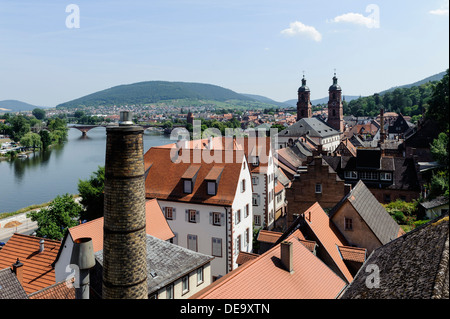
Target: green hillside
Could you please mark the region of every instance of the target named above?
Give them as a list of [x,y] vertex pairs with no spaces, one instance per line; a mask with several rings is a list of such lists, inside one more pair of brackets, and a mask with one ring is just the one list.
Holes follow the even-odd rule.
[[44,107],[32,105],[21,101],[15,100],[2,100],[4,101],[0,101],[0,113],[5,112],[12,112],[27,111],[31,111],[36,108],[44,108]]
[[125,85],[121,85],[90,94],[80,98],[57,105],[57,108],[72,108],[86,106],[130,105],[157,103],[157,102],[173,100],[209,100],[223,102],[230,100],[247,101],[254,101],[254,99],[237,93],[231,90],[210,84],[179,82],[153,81],[148,81]]

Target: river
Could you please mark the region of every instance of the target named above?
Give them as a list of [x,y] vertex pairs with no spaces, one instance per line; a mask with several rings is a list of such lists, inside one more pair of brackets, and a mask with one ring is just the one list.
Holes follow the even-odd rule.
[[[93,172],[97,170],[98,166],[104,166],[106,143],[106,128],[100,127],[89,130],[86,137],[82,137],[82,133],[78,129],[70,128],[68,132],[68,140],[62,145],[58,145],[45,152],[37,152],[26,158],[17,158],[12,161],[0,161],[0,213],[14,211],[35,204],[40,204],[50,201],[58,195],[67,194],[78,194],[77,187],[79,179],[88,179]],[[145,131],[143,139],[145,153],[151,147],[173,143],[168,136],[152,133]]]

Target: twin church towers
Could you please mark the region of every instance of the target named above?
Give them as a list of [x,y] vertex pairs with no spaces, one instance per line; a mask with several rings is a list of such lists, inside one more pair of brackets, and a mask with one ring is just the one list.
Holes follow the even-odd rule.
[[[329,88],[328,113],[328,117],[327,124],[334,129],[343,133],[344,129],[343,113],[342,94],[342,90],[337,81],[336,72],[333,78],[333,84]],[[306,85],[306,80],[303,74],[302,82],[302,86],[298,90],[297,115],[297,121],[303,118],[312,118],[312,105],[310,99],[310,89]]]

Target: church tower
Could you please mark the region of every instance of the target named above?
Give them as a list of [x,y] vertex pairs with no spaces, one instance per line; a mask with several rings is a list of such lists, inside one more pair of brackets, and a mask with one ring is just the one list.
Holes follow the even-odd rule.
[[328,114],[327,124],[331,127],[338,131],[342,132],[344,131],[343,110],[343,106],[341,96],[342,98],[342,88],[338,85],[337,81],[336,72],[333,78],[333,84],[329,88]]
[[303,118],[311,118],[312,116],[312,106],[310,100],[310,90],[306,85],[306,80],[304,76],[304,74],[302,80],[302,85],[298,90],[297,114],[297,121],[298,121]]

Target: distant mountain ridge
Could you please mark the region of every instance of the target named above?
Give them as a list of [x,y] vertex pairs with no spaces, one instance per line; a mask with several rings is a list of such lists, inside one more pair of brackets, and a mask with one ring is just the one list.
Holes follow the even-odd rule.
[[393,91],[398,88],[410,88],[414,86],[419,86],[426,83],[430,82],[439,81],[443,78],[446,73],[446,71],[444,71],[437,74],[431,76],[419,81],[413,83],[400,86],[393,87],[391,88],[378,93],[380,95],[384,94],[385,93]]
[[15,100],[2,100],[4,101],[0,101],[0,113],[5,112],[12,112],[27,111],[31,111],[36,108],[47,108],[45,107],[32,105],[21,101]]
[[229,100],[254,101],[252,98],[218,86],[210,84],[183,82],[153,81],[145,81],[136,83],[116,86],[81,97],[77,99],[60,104],[55,107],[59,108],[64,107],[71,108],[83,106],[115,105],[136,104],[148,104],[163,101],[183,99],[225,101]]

